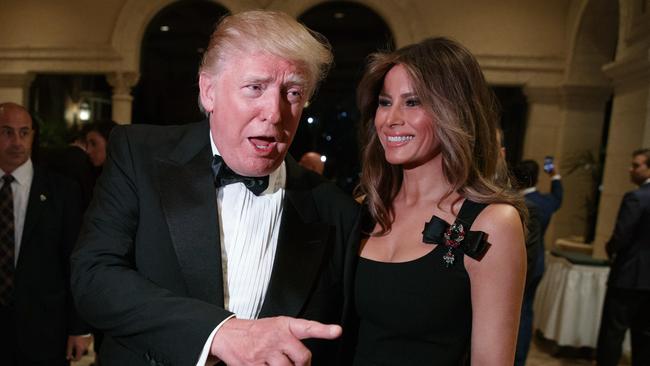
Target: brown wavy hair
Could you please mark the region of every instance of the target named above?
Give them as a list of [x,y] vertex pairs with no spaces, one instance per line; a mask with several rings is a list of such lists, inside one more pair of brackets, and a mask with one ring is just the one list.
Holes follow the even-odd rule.
[[418,43],[406,46],[393,52],[380,52],[371,55],[366,70],[357,90],[357,100],[361,115],[362,164],[363,168],[357,193],[364,195],[371,215],[381,228],[377,235],[382,235],[390,232],[394,216],[392,203],[402,184],[402,167],[387,162],[374,125],[374,120],[378,102],[378,96],[383,86],[384,79],[389,70],[396,65],[403,65],[410,76],[416,93],[423,104],[434,115],[435,125],[434,131],[441,148],[443,174],[451,186],[443,199],[457,191],[462,197],[481,203],[507,203],[517,208],[525,221],[527,214],[522,197],[511,190],[507,181],[508,174],[505,165],[501,164],[496,132],[499,116],[496,100],[483,75],[477,61],[467,49],[455,41],[442,37],[426,39]]

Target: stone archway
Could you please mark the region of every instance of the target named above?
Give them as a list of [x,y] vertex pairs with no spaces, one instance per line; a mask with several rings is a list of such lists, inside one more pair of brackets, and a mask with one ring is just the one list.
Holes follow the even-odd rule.
[[628,173],[632,151],[636,149],[650,146],[650,31],[650,13],[643,1],[629,0],[619,0],[620,23],[618,36],[619,42],[615,60],[602,68],[606,76],[610,78],[614,89],[610,121],[607,138],[606,160],[604,165],[601,197],[599,205],[594,246],[594,256],[602,258],[606,257],[604,243],[611,237],[622,198],[626,192],[636,188],[630,181]]
[[[418,40],[418,36],[425,28],[419,20],[423,17],[416,11],[416,7],[412,6],[409,1],[384,0],[356,0],[348,2],[358,3],[366,6],[378,14],[381,18],[385,20],[394,38],[395,45],[398,47],[412,43]],[[328,2],[324,0],[287,1],[277,0],[269,4],[268,9],[283,11],[297,18],[308,10],[320,4]]]
[[[602,153],[604,125],[607,119],[607,105],[612,96],[612,87],[611,82],[602,71],[604,66],[614,60],[618,40],[619,18],[618,1],[604,0],[586,0],[581,3],[571,34],[563,80],[556,92],[558,107],[557,121],[546,121],[548,129],[553,129],[554,147],[545,152],[539,151],[535,159],[541,159],[544,154],[554,155],[558,158],[563,179],[565,192],[562,207],[555,216],[546,236],[554,242],[555,238],[581,237],[580,242],[593,241],[599,182],[597,169]],[[573,168],[573,174],[565,174]],[[543,188],[546,181],[541,181]]]
[[[160,11],[178,1],[176,0],[127,0],[119,15],[111,37],[111,46],[121,58],[115,70],[107,75],[108,82],[113,87],[112,108],[113,120],[119,123],[131,123],[132,105],[131,89],[137,84],[140,76],[139,71],[141,59],[141,47],[144,35],[149,24]],[[233,12],[259,6],[252,0],[224,0],[214,2]]]
[[[112,46],[122,58],[121,67],[121,71],[126,72],[137,72],[140,64],[140,46],[147,26],[159,11],[178,0],[128,0],[121,11],[112,34],[111,41]],[[232,12],[237,12],[248,9],[256,8],[260,5],[254,0],[223,0],[214,2],[228,9]]]
[[141,45],[138,83],[133,89],[133,123],[177,124],[198,121],[206,117],[198,108],[198,68],[216,22],[227,13],[227,9],[215,2],[187,0],[181,0],[173,3],[159,11],[147,26]]
[[574,28],[572,33],[565,76],[565,83],[569,85],[591,85],[599,87],[611,87],[611,82],[602,71],[603,66],[613,61],[617,47],[619,22],[619,12],[618,1],[604,0],[589,0],[584,3],[580,11],[579,20]]

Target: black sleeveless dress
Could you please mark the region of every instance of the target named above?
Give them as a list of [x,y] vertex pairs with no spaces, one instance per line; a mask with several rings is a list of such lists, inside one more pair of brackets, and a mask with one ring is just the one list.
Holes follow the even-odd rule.
[[[357,346],[354,361],[354,366],[385,365],[461,365],[468,364],[472,316],[472,310],[469,277],[463,262],[463,257],[468,252],[480,259],[487,247],[484,234],[480,232],[469,232],[472,222],[485,205],[465,200],[455,223],[451,225],[434,216],[425,228],[423,241],[438,245],[425,255],[412,261],[397,263],[379,262],[360,257],[356,273],[354,294],[359,323]],[[462,227],[455,237],[452,231],[459,228],[459,223]]]

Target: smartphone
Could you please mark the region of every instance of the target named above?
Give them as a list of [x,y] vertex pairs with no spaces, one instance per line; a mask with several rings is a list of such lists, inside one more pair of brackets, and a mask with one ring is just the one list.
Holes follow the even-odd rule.
[[553,156],[546,156],[544,159],[544,164],[543,168],[546,173],[549,173],[554,170]]

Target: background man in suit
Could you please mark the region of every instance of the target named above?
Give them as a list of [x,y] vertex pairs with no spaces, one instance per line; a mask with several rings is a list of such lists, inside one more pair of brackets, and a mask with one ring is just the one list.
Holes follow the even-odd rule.
[[539,165],[533,160],[524,160],[514,167],[513,172],[517,186],[524,196],[529,212],[527,250],[532,251],[536,249],[535,253],[528,252],[529,256],[534,262],[529,264],[522,308],[515,360],[515,366],[524,366],[532,338],[533,308],[534,296],[544,271],[544,236],[552,216],[561,206],[563,195],[563,189],[560,176],[556,171],[555,167],[545,172],[551,177],[551,186],[550,193],[546,194],[539,192],[536,187],[539,174]]
[[340,336],[341,327],[322,323],[341,323],[352,286],[351,266],[358,250],[358,207],[353,200],[316,174],[303,169],[286,153],[295,134],[303,108],[332,59],[329,48],[289,15],[274,12],[250,11],[223,18],[213,34],[199,71],[200,103],[209,116],[208,121],[181,126],[161,127],[140,125],[115,128],[110,138],[108,158],[96,188],[73,260],[73,292],[81,313],[94,326],[106,332],[99,359],[103,365],[203,365],[206,357],[222,359],[226,364],[310,364],[335,365],[339,343],[329,340]]
[[89,331],[75,314],[69,288],[69,256],[77,236],[81,219],[81,205],[78,191],[73,182],[32,164],[30,157],[35,132],[30,115],[23,107],[12,103],[1,103],[0,108],[0,175],[2,179],[0,193],[0,296],[0,365],[67,365],[69,359],[78,360],[86,350],[90,341],[90,336],[82,336]]
[[612,262],[605,299],[597,347],[597,362],[599,366],[617,365],[621,355],[624,336],[627,329],[631,329],[632,351],[632,365],[650,365],[650,160],[650,149],[641,149],[633,152],[633,158],[630,169],[630,178],[639,188],[624,195],[611,239],[606,244],[606,251]]
[[48,147],[39,149],[37,159],[33,159],[38,164],[69,178],[77,183],[80,188],[82,206],[84,210],[88,207],[92,195],[92,191],[98,174],[92,164],[86,152],[84,135],[77,137],[66,146],[58,147]]

